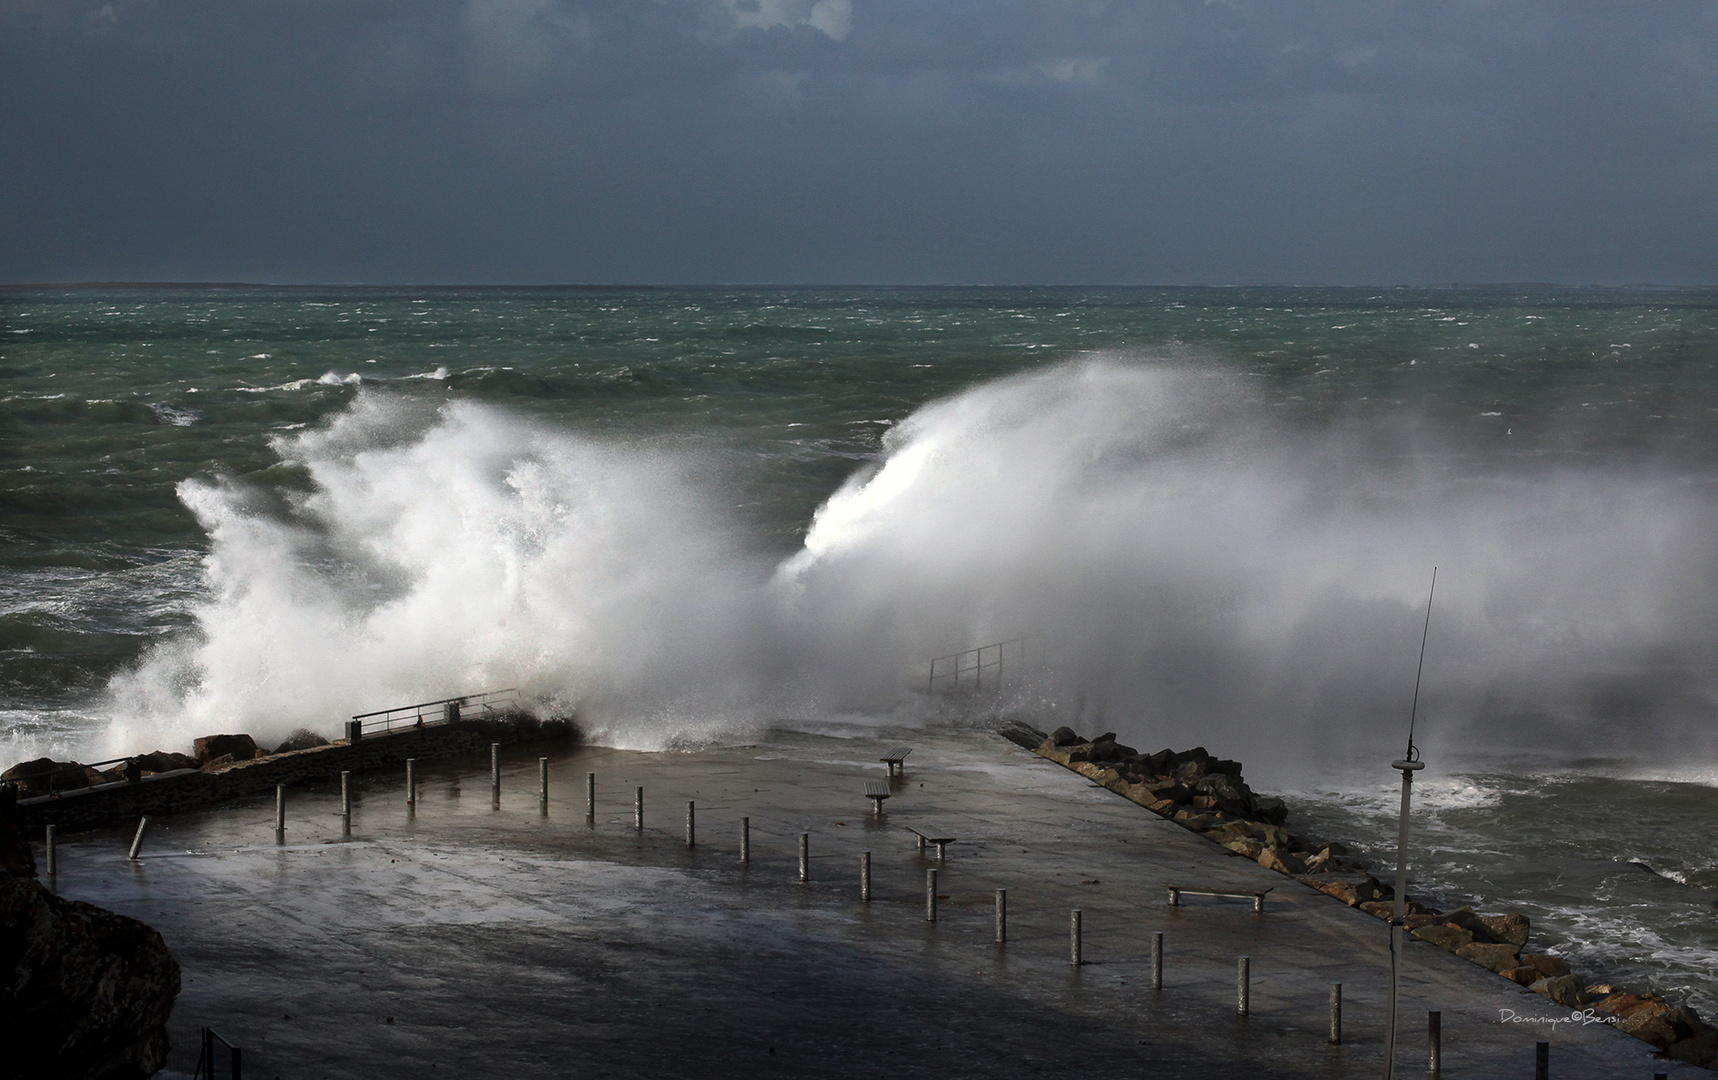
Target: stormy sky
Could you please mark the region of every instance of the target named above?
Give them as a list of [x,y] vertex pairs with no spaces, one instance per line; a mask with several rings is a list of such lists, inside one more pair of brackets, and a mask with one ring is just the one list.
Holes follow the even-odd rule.
[[0,281],[143,280],[319,282],[1219,283],[1714,282],[1718,274],[1718,4],[1560,0],[628,0],[0,0]]

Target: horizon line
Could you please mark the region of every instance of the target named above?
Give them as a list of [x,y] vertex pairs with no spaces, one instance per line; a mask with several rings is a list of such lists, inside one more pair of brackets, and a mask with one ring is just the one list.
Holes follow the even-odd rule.
[[0,289],[264,289],[585,290],[766,289],[783,290],[850,289],[1288,289],[1398,290],[1437,289],[1678,290],[1718,288],[1718,283],[1675,284],[1658,282],[1596,283],[1568,283],[1549,281],[1439,281],[1418,283],[1358,284],[1271,282],[1235,283],[1188,282],[1160,283],[1082,282],[1069,283],[919,282],[822,283],[746,282],[567,282],[519,283],[483,282],[362,282],[340,281],[308,282],[164,280],[120,280],[99,280],[27,282],[0,282]]

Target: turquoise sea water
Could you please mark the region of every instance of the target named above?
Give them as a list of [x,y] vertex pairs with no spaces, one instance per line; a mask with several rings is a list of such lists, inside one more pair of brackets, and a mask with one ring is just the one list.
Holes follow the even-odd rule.
[[329,289],[92,287],[0,290],[0,755],[106,757],[235,727],[268,737],[391,704],[507,684],[580,711],[611,740],[636,745],[695,743],[784,717],[921,723],[948,711],[918,692],[929,657],[1025,634],[1034,642],[1034,679],[984,707],[1111,728],[1141,746],[1206,744],[1306,805],[1310,830],[1384,844],[1392,772],[1363,768],[1400,753],[1430,569],[1440,568],[1418,740],[1429,757],[1425,886],[1452,900],[1526,904],[1560,948],[1595,958],[1585,968],[1709,994],[1701,975],[1714,956],[1712,822],[1718,561],[1718,293],[1710,290],[1404,289]]

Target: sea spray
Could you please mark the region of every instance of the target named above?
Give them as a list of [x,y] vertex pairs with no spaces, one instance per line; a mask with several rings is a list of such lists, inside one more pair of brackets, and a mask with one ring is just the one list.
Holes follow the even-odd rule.
[[1445,742],[1519,748],[1553,744],[1571,754],[1700,740],[1710,672],[1714,514],[1703,488],[1650,472],[1456,468],[1424,438],[1344,421],[1309,430],[1279,424],[1236,373],[1099,356],[978,385],[915,411],[886,435],[881,460],[858,471],[818,511],[800,551],[776,566],[722,509],[721,483],[686,447],[588,436],[488,406],[458,401],[435,410],[369,391],[326,426],[275,441],[284,479],[268,490],[249,480],[186,481],[180,495],[210,534],[209,597],[197,608],[197,634],[164,645],[114,686],[116,747],[238,727],[266,736],[392,703],[506,684],[579,713],[609,738],[638,746],[721,737],[785,715],[920,716],[928,658],[1026,632],[1043,645],[1031,683],[1015,685],[1042,717],[1113,728],[1137,743],[1263,746],[1286,772],[1327,755],[1389,754],[1407,702],[1424,569],[1439,562],[1449,629],[1427,660],[1428,754]]
[[736,700],[751,701],[735,682],[754,668],[759,570],[752,573],[704,502],[665,455],[548,430],[482,404],[455,403],[429,415],[411,403],[368,394],[326,428],[275,441],[284,468],[301,472],[304,485],[263,491],[247,481],[186,481],[179,492],[211,536],[207,599],[197,607],[197,633],[158,647],[136,671],[115,681],[113,746],[177,742],[214,728],[252,731],[266,741],[302,725],[329,731],[344,714],[503,685],[580,714],[591,726],[614,722],[619,736],[641,744],[726,729]]

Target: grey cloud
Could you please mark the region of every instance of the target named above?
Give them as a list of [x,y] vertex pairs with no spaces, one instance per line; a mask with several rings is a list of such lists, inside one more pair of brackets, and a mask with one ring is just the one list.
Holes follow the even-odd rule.
[[0,0],[0,139],[19,166],[0,173],[0,197],[30,210],[0,222],[0,275],[10,279],[146,276],[488,280],[1439,280],[1443,279],[1710,280],[1718,250],[1706,205],[1718,139],[1718,18],[1707,4],[1225,2],[1142,3],[945,0],[366,0],[209,4],[187,0]]

